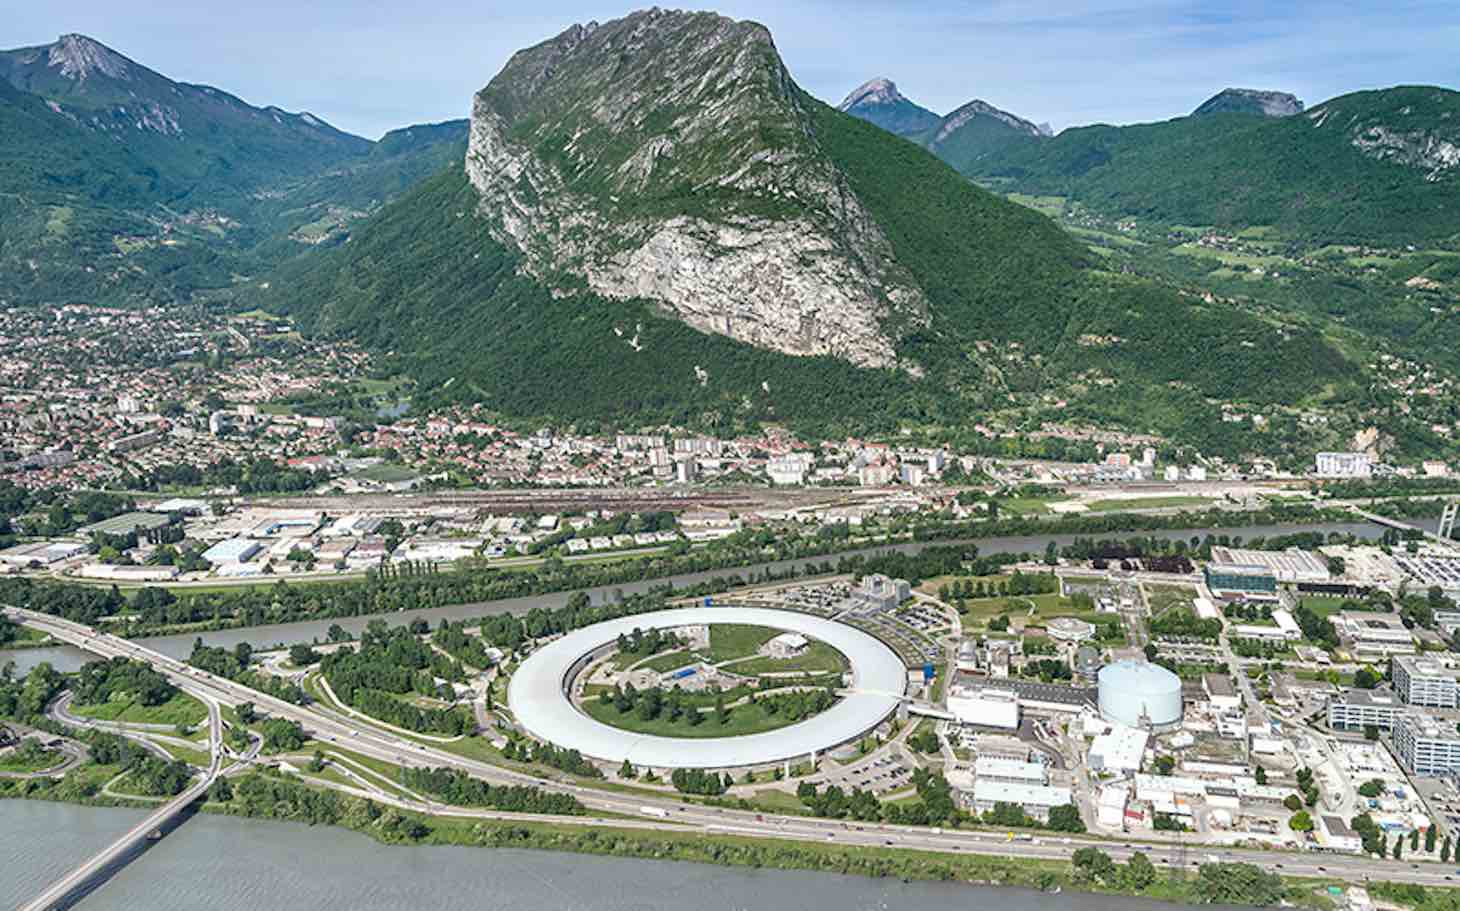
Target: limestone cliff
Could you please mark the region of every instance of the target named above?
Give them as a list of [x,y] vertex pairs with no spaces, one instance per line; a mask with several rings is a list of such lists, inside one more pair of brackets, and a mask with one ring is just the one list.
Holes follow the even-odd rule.
[[894,259],[889,242],[837,168],[820,151],[804,104],[763,26],[710,14],[651,10],[603,24],[577,25],[548,41],[518,53],[474,99],[465,168],[494,236],[522,252],[525,271],[564,296],[584,287],[607,297],[645,299],[702,331],[718,333],[757,346],[795,355],[832,355],[863,366],[893,365],[899,333],[927,322],[923,293]]

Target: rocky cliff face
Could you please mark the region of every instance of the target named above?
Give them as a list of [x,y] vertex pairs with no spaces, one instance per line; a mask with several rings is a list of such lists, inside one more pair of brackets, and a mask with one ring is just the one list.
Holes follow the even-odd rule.
[[1286,117],[1301,113],[1304,108],[1303,102],[1290,93],[1238,88],[1227,88],[1205,102],[1193,111],[1193,116],[1217,113],[1252,113],[1270,117]]
[[522,268],[563,296],[585,287],[606,297],[646,299],[698,329],[793,355],[833,355],[864,367],[893,365],[899,332],[927,321],[922,292],[893,258],[889,242],[836,167],[819,151],[804,105],[763,26],[710,14],[652,10],[607,23],[574,26],[555,38],[517,54],[474,99],[465,167],[493,235],[523,253]]
[[1460,174],[1460,105],[1460,93],[1432,87],[1399,87],[1390,90],[1354,93],[1324,103],[1308,112],[1307,117],[1314,130],[1342,131],[1350,145],[1366,156],[1421,171],[1428,182],[1437,182]]

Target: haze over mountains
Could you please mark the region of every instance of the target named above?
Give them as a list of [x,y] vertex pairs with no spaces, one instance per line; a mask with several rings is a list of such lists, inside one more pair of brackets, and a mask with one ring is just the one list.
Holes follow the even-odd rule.
[[175,82],[84,36],[72,34],[50,45],[0,52],[0,188],[0,296],[37,302],[100,299],[110,302],[181,301],[213,288],[227,288],[239,274],[255,274],[305,244],[321,241],[446,162],[445,151],[465,141],[465,121],[386,136],[378,144],[340,131],[312,114],[255,107],[218,88]]
[[[198,303],[289,312],[307,332],[359,339],[418,380],[421,402],[476,401],[504,414],[581,422],[673,422],[723,430],[771,419],[827,432],[965,423],[996,412],[1130,426],[1220,448],[1247,431],[1219,418],[1230,407],[1273,402],[1341,416],[1371,392],[1368,362],[1383,351],[1448,365],[1456,332],[1444,316],[1455,292],[1443,253],[1456,241],[1456,93],[1411,86],[1344,96],[1309,109],[1283,93],[1229,89],[1167,123],[1049,130],[979,99],[941,116],[905,99],[889,79],[869,81],[832,109],[798,87],[765,27],[716,15],[654,10],[572,28],[518,53],[470,100],[471,120],[403,128],[374,143],[337,131],[316,115],[252,106],[218,89],[174,82],[82,36],[0,54],[0,299],[8,303]],[[1171,267],[1190,260],[1151,258],[1146,239],[1110,237],[1101,219],[1149,219],[1160,238],[1168,225],[1273,231],[1294,245],[1433,243],[1435,256],[1394,282],[1359,276],[1361,295],[1244,283],[1238,296],[1211,292],[1238,279]],[[1343,419],[1301,433],[1339,435]],[[1390,286],[1419,299],[1391,307]]]

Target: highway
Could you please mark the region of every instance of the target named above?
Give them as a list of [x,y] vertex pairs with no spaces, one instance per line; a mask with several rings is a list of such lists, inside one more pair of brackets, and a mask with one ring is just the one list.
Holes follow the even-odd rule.
[[[1331,877],[1359,883],[1370,879],[1441,885],[1460,883],[1457,867],[1430,861],[1377,861],[1367,857],[1306,852],[1208,847],[1188,842],[1185,854],[1174,844],[1087,837],[1023,836],[1016,840],[1003,831],[946,830],[751,812],[686,804],[669,796],[625,795],[523,773],[459,756],[371,726],[368,722],[336,718],[308,707],[296,706],[154,652],[141,645],[62,619],[8,607],[11,618],[104,657],[124,656],[146,661],[195,696],[230,706],[252,701],[263,712],[297,721],[318,740],[397,765],[453,768],[495,784],[526,784],[574,794],[590,811],[635,816],[635,827],[788,839],[851,846],[878,846],[1020,858],[1068,861],[1074,849],[1096,845],[1118,862],[1142,851],[1158,866],[1184,862],[1193,867],[1212,860],[1249,862],[1290,876]],[[570,824],[577,820],[565,818],[555,821]]]

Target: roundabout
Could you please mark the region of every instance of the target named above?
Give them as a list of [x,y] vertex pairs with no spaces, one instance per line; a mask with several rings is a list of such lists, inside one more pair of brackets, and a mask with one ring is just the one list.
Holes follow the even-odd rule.
[[[721,769],[762,765],[801,758],[858,739],[890,715],[903,697],[908,670],[894,651],[875,637],[853,627],[804,613],[761,608],[727,607],[700,607],[667,610],[614,619],[571,632],[533,652],[514,672],[508,691],[508,704],[521,728],[536,738],[595,759],[616,763],[626,760],[640,767]],[[761,733],[713,738],[681,738],[636,733],[596,721],[574,704],[568,691],[575,677],[592,661],[614,649],[620,635],[630,635],[635,628],[667,630],[691,626],[723,624],[765,627],[817,639],[839,651],[850,665],[850,684],[832,707],[804,721]]]

